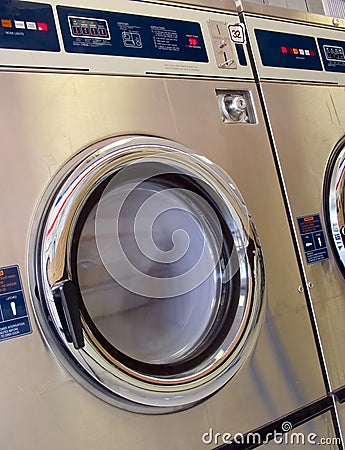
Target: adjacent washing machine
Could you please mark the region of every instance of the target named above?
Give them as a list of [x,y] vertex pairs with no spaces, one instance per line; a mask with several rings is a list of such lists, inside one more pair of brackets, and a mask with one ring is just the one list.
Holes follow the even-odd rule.
[[236,12],[226,10],[227,2],[212,2],[213,7],[118,0],[99,3],[61,0],[53,3],[17,1],[1,7],[0,52],[1,133],[3,137],[1,184],[0,351],[3,362],[1,392],[3,411],[0,440],[2,448],[35,450],[112,448],[195,449],[220,445],[222,436],[250,430],[324,397],[326,392],[305,300],[301,290],[301,281],[258,96]]
[[306,296],[311,302],[311,308],[315,318],[317,331],[323,351],[328,389],[333,392],[345,385],[345,360],[344,356],[345,340],[344,265],[345,261],[344,212],[345,100],[345,24],[343,20],[327,17],[289,12],[274,8],[257,7],[244,2],[242,6],[246,12],[242,17],[246,24],[254,62],[260,84],[262,101],[266,108],[268,124],[271,134],[271,141],[276,157],[276,164],[281,175],[281,186],[286,195],[301,263],[301,269],[305,277]]

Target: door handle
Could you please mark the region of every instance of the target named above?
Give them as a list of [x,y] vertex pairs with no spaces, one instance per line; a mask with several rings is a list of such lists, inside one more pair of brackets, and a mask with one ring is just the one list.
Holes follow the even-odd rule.
[[67,342],[73,343],[74,347],[77,349],[83,348],[85,345],[83,334],[78,301],[78,294],[74,283],[70,280],[64,280],[58,284],[54,285],[52,291],[56,307]]

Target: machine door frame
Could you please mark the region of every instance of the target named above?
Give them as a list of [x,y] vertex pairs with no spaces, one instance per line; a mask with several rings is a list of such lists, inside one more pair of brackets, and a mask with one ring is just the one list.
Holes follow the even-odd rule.
[[[230,177],[214,164],[183,145],[162,138],[145,136],[118,136],[95,143],[72,157],[52,180],[37,209],[31,232],[29,254],[29,280],[34,310],[40,327],[49,345],[69,371],[88,389],[108,402],[129,410],[147,413],[164,413],[188,408],[212,395],[234,376],[252,352],[257,339],[265,303],[265,282],[263,256],[259,240],[244,201]],[[197,217],[198,225],[190,225],[191,235],[198,234],[199,225],[203,223],[204,246],[211,256],[197,259],[199,266],[184,270],[191,276],[184,278],[180,273],[174,282],[163,286],[159,271],[146,286],[143,293],[144,277],[130,286],[125,284],[131,278],[124,268],[125,258],[120,264],[107,261],[107,252],[112,240],[101,241],[108,229],[102,230],[111,209],[122,211],[125,203],[113,207],[115,199],[125,191],[127,199],[129,184],[137,200],[137,210],[133,216],[128,208],[129,227],[135,222],[145,202],[139,205],[143,192],[149,201],[156,194],[165,195],[166,202],[172,201],[173,207],[168,209],[189,209],[190,215]],[[113,342],[96,321],[100,314],[91,312],[102,300],[87,287],[93,272],[89,271],[83,279],[80,261],[89,260],[92,252],[86,242],[89,238],[95,240],[102,236],[95,247],[101,255],[97,263],[98,269],[102,266],[103,275],[116,281],[116,289],[125,289],[126,305],[133,303],[133,307],[123,306],[120,314],[140,311],[136,302],[140,301],[140,307],[158,308],[156,299],[167,304],[180,301],[179,306],[168,309],[180,318],[186,316],[183,306],[189,302],[192,306],[190,323],[179,334],[176,330],[161,361],[157,355],[158,344],[153,346],[153,356],[145,351],[137,358],[130,339],[120,334]],[[206,324],[200,325],[205,314],[196,312],[206,304],[205,311],[211,311]],[[195,330],[199,333],[190,349],[186,347]],[[160,336],[155,330],[149,330],[152,341],[157,342]],[[196,280],[195,276],[203,277],[197,287],[188,285]],[[110,255],[122,253],[120,243]],[[117,308],[108,298],[105,308]],[[130,248],[137,237],[134,233],[130,239]],[[147,344],[145,327],[141,341]],[[159,267],[172,267],[163,260]],[[120,240],[121,234],[117,228],[114,236]],[[91,222],[94,232],[85,231]],[[209,296],[205,301],[205,292],[212,292]],[[211,272],[203,273],[211,265]],[[122,327],[118,319],[115,327]],[[116,278],[122,270],[122,279]],[[186,219],[186,224],[191,223],[193,219]],[[163,228],[170,228],[165,221]],[[198,292],[199,286],[207,286]],[[128,234],[124,228],[121,235]],[[140,320],[136,326],[141,329]]]

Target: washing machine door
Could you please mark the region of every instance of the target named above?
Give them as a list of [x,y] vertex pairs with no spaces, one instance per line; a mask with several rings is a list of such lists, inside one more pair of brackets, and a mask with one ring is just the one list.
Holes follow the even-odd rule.
[[125,136],[105,140],[87,148],[69,160],[52,181],[38,207],[31,233],[29,256],[29,276],[34,308],[41,329],[52,349],[71,373],[86,387],[104,400],[129,410],[151,413],[169,412],[189,407],[215,393],[238,371],[252,350],[257,337],[264,301],[264,276],[262,255],[258,238],[242,197],[229,177],[211,162],[180,144],[155,137]]
[[324,215],[329,238],[335,258],[338,264],[340,270],[345,278],[345,137],[338,142],[330,157],[326,169],[323,189],[324,207]]

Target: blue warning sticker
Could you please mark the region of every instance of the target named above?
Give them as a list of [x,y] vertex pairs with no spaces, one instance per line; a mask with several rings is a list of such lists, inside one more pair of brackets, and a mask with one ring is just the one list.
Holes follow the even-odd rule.
[[23,289],[22,286],[18,266],[8,266],[10,267],[0,268],[0,341],[6,340],[28,334],[32,332]]
[[301,238],[307,263],[308,264],[312,264],[323,261],[329,259],[329,257],[324,234],[321,221],[319,214],[313,214],[315,215],[305,216],[297,218],[298,225]]

